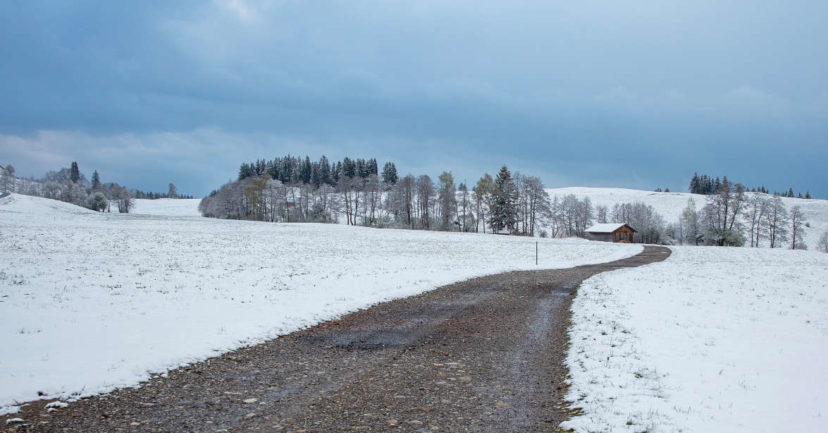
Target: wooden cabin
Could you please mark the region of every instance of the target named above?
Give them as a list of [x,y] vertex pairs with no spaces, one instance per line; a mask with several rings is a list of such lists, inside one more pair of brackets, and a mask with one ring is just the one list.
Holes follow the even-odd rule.
[[593,225],[585,231],[586,238],[591,240],[620,243],[633,243],[634,237],[635,229],[624,223],[605,223]]

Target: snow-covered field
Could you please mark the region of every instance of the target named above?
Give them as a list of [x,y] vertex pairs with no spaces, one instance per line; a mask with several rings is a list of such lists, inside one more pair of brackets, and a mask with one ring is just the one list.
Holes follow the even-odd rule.
[[[581,199],[588,197],[592,202],[593,206],[604,205],[611,211],[615,204],[634,202],[640,201],[652,206],[664,218],[666,223],[676,223],[691,196],[694,200],[698,211],[705,206],[707,196],[687,193],[669,192],[658,192],[617,188],[567,187],[567,188],[546,189],[550,196],[557,196],[562,197],[571,193]],[[800,206],[810,226],[805,228],[805,239],[809,249],[816,249],[819,238],[828,228],[828,200],[814,199],[781,198],[789,212],[793,206]]]
[[201,217],[198,207],[201,199],[136,199],[134,202],[134,207],[131,212],[134,214],[146,215],[169,216],[194,217]]
[[[359,228],[330,224],[278,224],[208,219],[190,216],[186,201],[139,201],[135,215],[100,214],[62,202],[13,194],[0,202],[0,407],[38,398],[38,393],[53,397],[69,398],[133,385],[155,373],[296,330],[381,301],[412,295],[458,280],[507,270],[535,269],[535,239],[503,236]],[[540,239],[540,268],[560,268],[619,259],[639,252],[641,246]],[[172,216],[149,215],[162,208],[171,209]]]
[[816,432],[828,429],[828,270],[828,253],[744,248],[678,247],[666,262],[598,275],[583,283],[574,302],[571,345],[567,361],[572,377],[568,398],[584,412],[562,426],[580,432]]

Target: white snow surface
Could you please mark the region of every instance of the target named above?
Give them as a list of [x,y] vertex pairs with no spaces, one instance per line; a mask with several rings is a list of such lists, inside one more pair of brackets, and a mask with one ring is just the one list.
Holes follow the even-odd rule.
[[561,425],[579,432],[808,432],[825,431],[828,419],[828,254],[815,252],[742,248],[674,247],[672,256],[662,263],[601,274],[583,283],[573,304],[573,317],[567,363],[571,373],[571,386],[567,398],[584,412]]
[[[38,391],[50,398],[71,399],[133,385],[157,373],[247,345],[257,343],[386,300],[408,296],[471,277],[510,270],[566,267],[614,260],[637,254],[642,247],[575,240],[553,240],[503,236],[360,228],[331,224],[280,224],[196,218],[183,211],[184,202],[139,203],[137,210],[151,213],[167,205],[174,216],[102,214],[57,201],[14,194],[0,201],[0,408],[39,398]],[[540,242],[540,265],[535,267],[535,240]]]
[[134,209],[130,212],[137,215],[179,216],[201,217],[198,207],[201,199],[165,199],[134,199]]
[[[674,192],[658,192],[618,188],[569,187],[563,188],[546,189],[550,196],[557,196],[562,197],[571,193],[581,199],[589,197],[593,206],[604,205],[611,211],[615,204],[619,204],[639,201],[652,206],[665,219],[665,223],[676,223],[685,208],[690,197],[694,199],[696,207],[699,211],[704,207],[708,196],[695,194]],[[809,249],[816,249],[818,240],[822,234],[828,230],[828,200],[815,199],[781,198],[789,212],[793,206],[800,206],[810,226],[805,228],[805,239]]]

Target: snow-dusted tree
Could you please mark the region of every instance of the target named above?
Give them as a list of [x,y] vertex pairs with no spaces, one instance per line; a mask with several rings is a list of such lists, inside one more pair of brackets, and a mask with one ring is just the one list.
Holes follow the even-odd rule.
[[496,233],[505,229],[511,234],[514,230],[517,218],[517,213],[516,204],[518,197],[518,192],[507,167],[504,165],[495,178],[490,201],[489,223],[492,231]]
[[416,182],[415,178],[410,174],[398,180],[395,190],[398,198],[397,201],[398,211],[402,218],[402,222],[408,227],[412,229],[414,228],[416,207],[415,209]]
[[800,207],[801,206],[794,206],[791,210],[790,214],[791,232],[790,230],[791,238],[791,249],[799,249],[804,250],[808,248],[804,241],[804,226],[807,221]]
[[102,188],[101,187],[100,177],[96,169],[93,173],[92,178],[92,184],[91,188],[94,193],[94,191],[98,191]]
[[431,228],[432,209],[434,196],[434,186],[431,178],[427,175],[422,175],[418,177],[416,184],[417,200],[417,210],[419,217],[420,228],[427,229]]
[[597,207],[596,205],[597,222],[600,223],[607,223],[608,221],[608,207],[604,205],[598,205]]
[[70,166],[70,178],[69,178],[72,183],[78,183],[80,180],[80,175],[78,163],[73,161]]
[[440,209],[440,230],[449,231],[453,231],[457,209],[456,190],[455,183],[452,175],[450,171],[444,171],[439,175],[438,197]]
[[750,233],[750,247],[758,247],[760,243],[763,234],[765,234],[767,228],[762,222],[768,210],[768,199],[765,194],[757,193],[752,193],[747,201],[747,205],[745,214],[745,218],[748,224]]
[[342,176],[337,186],[339,192],[342,194],[346,219],[346,223],[349,225],[356,225],[358,213],[360,192],[362,185],[362,179],[358,177],[354,177]]
[[93,193],[89,198],[88,207],[93,210],[101,212],[107,209],[109,200],[107,198],[102,192],[98,191]]
[[2,175],[2,183],[3,191],[8,192],[15,192],[15,168],[10,164],[8,164],[4,167],[0,167],[0,175]]
[[709,245],[730,246],[740,246],[744,244],[744,238],[741,233],[741,226],[739,218],[744,206],[746,198],[744,186],[740,184],[733,185],[724,177],[714,195],[709,196],[704,210],[705,240]]
[[520,188],[522,215],[522,233],[533,237],[537,229],[545,220],[549,218],[551,211],[551,205],[549,197],[540,178],[533,176],[523,177]]
[[789,221],[788,213],[786,208],[780,197],[775,195],[774,197],[768,200],[768,206],[765,218],[765,223],[767,227],[767,234],[770,248],[777,248],[782,247],[787,240],[787,229]]
[[129,213],[134,206],[134,201],[129,190],[127,188],[119,186],[114,186],[111,196],[117,201],[117,206],[120,213]]
[[703,242],[703,231],[701,230],[699,218],[694,199],[691,196],[688,200],[687,204],[680,217],[680,224],[683,237],[681,242],[684,243],[694,245],[698,245]]
[[470,213],[470,200],[468,188],[465,182],[461,182],[458,187],[459,195],[458,211],[460,222],[460,230],[464,232],[468,231],[471,226],[472,215]]
[[172,183],[169,183],[168,188],[168,198],[170,198],[174,199],[178,198],[177,190],[176,186]]
[[398,180],[398,176],[396,167],[393,162],[386,162],[383,167],[382,174],[382,180],[384,184],[391,185],[395,185]]
[[366,179],[363,190],[363,199],[362,201],[365,207],[363,220],[363,224],[369,226],[376,226],[378,213],[379,213],[382,201],[382,186],[377,175],[375,174],[370,174]]
[[477,217],[475,221],[475,232],[479,232],[480,223],[482,223],[484,233],[486,233],[486,217],[487,209],[494,183],[492,177],[486,172],[478,181],[473,190],[475,196],[476,214]]
[[818,251],[828,253],[828,231],[825,231],[821,236],[818,242]]

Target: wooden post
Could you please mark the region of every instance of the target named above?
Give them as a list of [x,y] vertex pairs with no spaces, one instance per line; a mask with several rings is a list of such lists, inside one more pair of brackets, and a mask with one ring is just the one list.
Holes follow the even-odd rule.
[[536,265],[538,265],[538,241],[536,241]]

